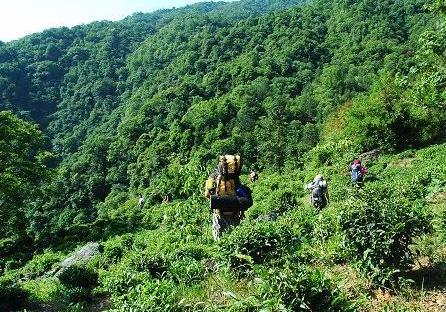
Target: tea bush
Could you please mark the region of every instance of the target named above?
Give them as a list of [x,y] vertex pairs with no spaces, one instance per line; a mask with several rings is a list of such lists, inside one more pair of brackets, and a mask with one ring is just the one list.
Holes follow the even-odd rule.
[[41,276],[52,269],[53,265],[61,261],[64,257],[63,253],[48,251],[42,254],[34,256],[32,260],[27,263],[21,270],[23,276],[28,279],[33,279],[37,277]]
[[185,244],[177,249],[172,251],[171,258],[174,259],[180,259],[182,260],[191,258],[198,261],[207,258],[211,257],[211,250],[204,245],[197,245],[192,242],[191,243]]
[[128,255],[124,262],[129,268],[134,270],[138,272],[148,272],[154,278],[158,278],[165,274],[169,265],[169,260],[162,254],[158,252],[149,250],[145,250],[141,252],[133,252]]
[[100,284],[102,290],[109,293],[114,296],[120,296],[125,294],[131,289],[138,287],[143,284],[152,278],[149,272],[139,272],[129,269],[126,264],[119,264],[112,267],[108,270],[103,272],[100,276]]
[[20,309],[26,301],[27,297],[26,293],[15,280],[4,276],[0,277],[0,311],[12,311]]
[[291,210],[278,219],[278,222],[282,225],[287,227],[294,233],[298,234],[300,239],[305,239],[309,240],[313,235],[314,228],[318,217],[318,214],[314,207],[309,205],[305,206],[302,206],[297,209]]
[[444,242],[446,242],[446,209],[442,211],[441,211],[439,216],[438,225],[438,231],[440,235],[440,239]]
[[90,301],[92,297],[90,289],[81,287],[64,287],[61,291],[61,293],[63,300],[70,304],[75,303],[84,303]]
[[198,282],[204,279],[205,275],[205,269],[202,263],[192,258],[172,261],[168,269],[168,273],[172,280],[178,283],[182,283],[186,285],[190,285]]
[[112,312],[124,311],[139,312],[150,311],[159,312],[182,311],[178,305],[180,299],[178,295],[178,288],[172,281],[166,280],[153,280],[149,279],[128,290],[125,294],[118,296],[113,294],[111,299],[117,309],[111,309]]
[[303,253],[307,261],[315,260],[327,263],[345,263],[349,258],[351,251],[343,244],[344,240],[344,236],[340,224],[340,218],[342,207],[337,203],[336,203],[323,210],[311,220],[313,228],[310,234],[308,234],[309,240]]
[[57,279],[51,278],[40,278],[32,280],[28,280],[21,283],[21,286],[29,296],[29,301],[34,302],[46,302],[44,303],[54,302],[60,299],[63,292],[65,288],[63,287]]
[[349,301],[339,288],[332,284],[323,272],[297,265],[287,264],[281,268],[271,268],[262,274],[264,282],[261,290],[262,298],[278,297],[280,304],[284,306],[287,311],[356,311],[355,305]]
[[92,269],[85,266],[72,266],[62,271],[58,277],[62,285],[68,288],[86,288],[90,289],[96,287],[98,284],[98,273]]
[[246,269],[249,264],[259,264],[280,259],[299,247],[300,243],[299,238],[295,236],[287,226],[270,221],[265,221],[261,222],[247,222],[236,228],[228,235],[224,236],[219,245],[222,252],[228,259],[230,267],[236,269]]
[[120,237],[115,237],[115,238],[108,240],[103,246],[103,250],[102,259],[104,263],[105,264],[109,265],[118,262],[123,256],[125,251],[128,247]]
[[407,268],[411,258],[411,253],[409,246],[415,237],[431,230],[431,216],[423,200],[414,201],[407,195],[413,191],[410,186],[401,186],[394,188],[390,185],[372,185],[363,190],[359,190],[356,195],[349,198],[344,205],[345,212],[341,216],[341,227],[346,237],[346,247],[353,251],[352,257],[359,261],[360,267],[371,276],[374,281],[381,285],[386,285],[394,279],[396,273]]
[[303,194],[303,180],[301,172],[297,171],[280,173],[275,172],[267,173],[265,172],[257,182],[249,184],[253,192],[253,198],[254,204],[247,212],[248,218],[252,220],[258,218],[259,216],[273,213],[276,215],[282,215],[288,211],[300,208],[297,198]]

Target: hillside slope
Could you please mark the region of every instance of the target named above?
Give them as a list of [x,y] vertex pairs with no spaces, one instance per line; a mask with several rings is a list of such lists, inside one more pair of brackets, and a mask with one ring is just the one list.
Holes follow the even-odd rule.
[[[68,250],[53,249],[36,256],[22,268],[8,272],[2,279],[22,279],[21,286],[32,300],[52,305],[57,310],[64,309],[64,302],[74,302],[80,311],[91,304],[91,298],[109,298],[107,306],[119,311],[254,311],[262,310],[311,311],[442,311],[444,307],[444,286],[446,251],[444,242],[446,207],[446,171],[438,165],[446,155],[446,144],[370,159],[366,164],[370,172],[363,190],[352,189],[344,159],[339,158],[330,166],[289,171],[282,174],[262,172],[258,182],[248,184],[254,191],[254,205],[241,225],[217,243],[212,241],[210,215],[204,198],[196,196],[171,203],[137,207],[137,198],[110,197],[102,207],[101,217],[107,220],[104,235],[110,237],[102,241],[103,253],[75,271],[68,282],[44,276],[46,271],[64,257]],[[309,204],[302,185],[313,177],[313,172],[323,172],[328,179],[331,201],[328,207],[318,213]],[[88,286],[77,287],[72,285],[88,285],[91,272],[99,272],[99,280]],[[267,217],[273,212],[277,218],[270,222]],[[119,236],[115,233],[128,232]],[[96,287],[93,293],[90,287]]]
[[[0,212],[2,216],[0,236],[0,309],[40,309],[69,310],[108,309],[120,311],[345,311],[444,311],[445,241],[445,171],[441,165],[445,155],[445,33],[443,1],[395,0],[316,0],[312,1],[248,1],[202,4],[150,14],[136,14],[116,23],[100,22],[68,29],[54,29],[0,46],[0,108],[11,109],[28,122],[4,111],[0,117],[0,178]],[[254,205],[241,225],[217,243],[212,241],[208,204],[202,196],[204,180],[214,167],[217,155],[240,152],[245,163],[241,179],[254,190]],[[101,254],[55,278],[50,273],[61,260],[88,241],[99,241]],[[320,172],[328,178],[331,201],[329,207],[319,212],[310,206],[303,185]],[[351,188],[347,168],[352,158],[373,149],[378,149],[381,157],[372,157],[366,162],[370,172],[363,190]],[[260,182],[248,184],[246,174],[252,166],[260,172]],[[164,193],[173,193],[174,202],[161,204]],[[144,208],[137,206],[137,193],[146,198]],[[39,123],[43,134],[31,121]]]

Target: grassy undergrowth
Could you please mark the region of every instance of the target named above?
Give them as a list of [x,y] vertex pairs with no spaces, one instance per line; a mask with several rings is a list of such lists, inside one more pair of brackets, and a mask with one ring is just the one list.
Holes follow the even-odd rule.
[[[217,243],[212,241],[210,215],[206,201],[198,195],[187,200],[138,208],[134,199],[112,195],[104,203],[101,212],[108,225],[104,231],[103,252],[84,266],[76,268],[57,279],[45,274],[71,251],[48,251],[36,255],[25,266],[7,271],[0,279],[0,302],[17,302],[8,309],[17,309],[29,302],[52,305],[58,310],[80,311],[92,306],[101,298],[108,303],[102,306],[114,311],[440,311],[446,275],[446,170],[442,164],[446,156],[446,144],[417,151],[409,151],[396,155],[384,155],[367,163],[370,173],[364,188],[359,190],[350,187],[345,158],[335,158],[331,165],[318,166],[318,159],[302,171],[289,170],[283,173],[261,173],[259,182],[250,185],[254,192],[254,205],[241,225]],[[303,186],[319,170],[328,178],[331,200],[330,205],[318,214],[310,205]],[[275,220],[269,220],[273,212]]]

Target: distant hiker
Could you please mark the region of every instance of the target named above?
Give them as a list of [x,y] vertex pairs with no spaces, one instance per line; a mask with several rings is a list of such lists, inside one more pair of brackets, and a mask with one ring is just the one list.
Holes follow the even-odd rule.
[[365,176],[368,172],[365,166],[362,165],[360,160],[356,157],[351,163],[349,166],[349,170],[351,175],[351,179],[352,185],[358,187],[362,187],[362,186],[364,182],[364,178]]
[[138,204],[137,207],[139,208],[143,207],[144,203],[144,196],[141,194],[137,195],[139,196]]
[[249,177],[250,177],[250,181],[253,182],[257,181],[259,177],[258,176],[257,172],[253,169],[251,169]]
[[163,199],[163,203],[168,203],[172,201],[173,199],[173,197],[172,192],[171,194],[170,192],[166,194]]
[[324,208],[329,202],[328,189],[327,182],[321,174],[317,174],[313,181],[308,184],[307,184],[305,188],[309,190],[311,192],[310,201],[315,208],[320,209]]
[[239,155],[225,155],[220,157],[219,164],[216,170],[210,175],[206,181],[205,190],[205,196],[210,199],[210,206],[212,214],[212,219],[213,223],[212,228],[213,236],[214,240],[218,240],[224,232],[235,226],[240,225],[240,220],[244,217],[244,213],[252,204],[251,190],[247,187],[241,184],[239,177],[242,166]]

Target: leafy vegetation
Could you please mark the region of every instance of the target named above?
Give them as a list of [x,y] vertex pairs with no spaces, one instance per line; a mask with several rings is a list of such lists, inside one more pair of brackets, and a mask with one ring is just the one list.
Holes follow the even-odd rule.
[[428,233],[431,226],[430,221],[432,217],[424,204],[417,199],[424,197],[420,194],[418,185],[398,185],[393,189],[387,185],[381,185],[367,188],[346,202],[346,213],[341,216],[341,227],[345,234],[348,247],[364,268],[375,279],[383,285],[387,284],[398,271],[407,269],[407,265],[413,262],[410,252],[409,245],[413,243],[414,238],[424,233]]
[[[0,309],[23,309],[42,304],[69,311],[105,308],[120,311],[431,311],[425,300],[445,285],[438,278],[425,291],[424,278],[431,271],[445,277],[446,198],[445,139],[445,1],[395,0],[288,0],[242,1],[228,3],[203,3],[178,9],[133,15],[118,22],[97,22],[77,27],[53,29],[0,45],[0,303]],[[210,211],[202,194],[203,182],[215,165],[217,154],[240,153],[245,163],[241,179],[253,189],[254,203],[242,223],[216,243],[212,241]],[[65,269],[56,279],[53,269],[76,247],[92,240],[101,242],[101,253],[84,264]],[[320,212],[312,209],[303,186],[320,173],[329,179],[330,204]],[[362,189],[351,188],[347,167],[352,158],[376,148],[363,157],[370,172]],[[260,180],[252,184],[245,178],[249,168],[258,170]],[[161,203],[163,196],[171,192],[174,201]],[[144,195],[144,205],[138,204],[137,194]]]

